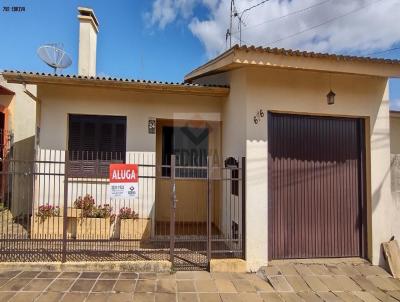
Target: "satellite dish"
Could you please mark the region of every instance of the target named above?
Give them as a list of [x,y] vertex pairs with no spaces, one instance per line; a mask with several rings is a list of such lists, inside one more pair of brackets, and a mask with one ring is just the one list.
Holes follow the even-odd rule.
[[45,44],[47,45],[40,46],[37,51],[38,56],[49,66],[53,68],[54,68],[54,73],[57,73],[57,69],[61,70],[68,67],[72,64],[72,61],[70,57],[63,49],[63,48],[62,44]]

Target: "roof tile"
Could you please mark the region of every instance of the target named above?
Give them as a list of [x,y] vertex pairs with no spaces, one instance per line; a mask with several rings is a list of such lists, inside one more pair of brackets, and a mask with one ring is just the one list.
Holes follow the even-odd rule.
[[366,56],[362,56],[342,55],[327,53],[321,53],[310,51],[304,51],[288,49],[281,48],[261,47],[256,47],[253,45],[244,45],[240,46],[236,45],[231,48],[247,51],[258,51],[270,53],[275,54],[283,54],[287,55],[305,57],[326,58],[330,58],[338,60],[358,61],[365,62],[387,63],[390,64],[400,64],[400,60],[392,59],[377,58]]
[[203,85],[195,84],[184,82],[167,82],[152,80],[135,79],[125,78],[99,77],[89,76],[91,77],[72,74],[55,74],[39,72],[26,71],[14,70],[4,70],[3,73],[13,73],[18,74],[33,75],[51,77],[61,77],[79,79],[89,80],[96,81],[96,80],[100,81],[123,82],[133,82],[146,84],[159,85],[183,86],[198,87],[214,87],[229,88],[229,86],[223,85]]

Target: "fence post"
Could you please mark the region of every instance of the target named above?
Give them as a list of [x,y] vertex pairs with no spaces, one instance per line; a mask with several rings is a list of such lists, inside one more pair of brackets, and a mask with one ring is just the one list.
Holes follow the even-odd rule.
[[[30,231],[28,235],[29,237],[28,238],[32,239],[33,228],[32,225],[32,220],[34,219],[35,211],[36,181],[36,176],[37,164],[38,158],[40,161],[40,156],[39,158],[38,153],[35,147],[34,154],[34,158],[30,166],[30,175],[32,183],[31,184],[32,186],[31,195],[32,193],[28,207],[28,213],[32,214],[28,216],[27,222],[28,224],[28,229],[30,229]],[[0,184],[3,186],[3,183]],[[40,192],[40,188],[39,191]],[[39,194],[40,197],[40,193]]]
[[170,173],[171,177],[171,201],[170,222],[170,261],[174,266],[174,256],[175,236],[175,227],[176,195],[175,173],[175,169],[176,161],[175,155],[171,155]]
[[208,193],[207,198],[207,247],[207,261],[209,266],[210,264],[211,259],[212,239],[212,222],[211,224],[212,218],[212,175],[211,177],[212,171],[212,157],[208,155],[207,160],[207,189]]
[[242,162],[241,166],[242,170],[241,169],[242,175],[241,174],[242,189],[242,239],[242,257],[245,261],[246,257],[246,158],[242,156]]
[[66,262],[67,238],[67,226],[68,204],[68,179],[69,159],[69,154],[67,150],[65,150],[65,154],[64,173],[64,188],[63,215],[63,231],[62,252],[62,262],[64,263]]

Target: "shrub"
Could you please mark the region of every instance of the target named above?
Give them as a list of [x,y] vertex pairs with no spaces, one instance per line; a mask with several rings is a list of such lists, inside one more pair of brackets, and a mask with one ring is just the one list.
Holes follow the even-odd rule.
[[95,204],[95,200],[94,199],[91,195],[87,194],[82,198],[81,196],[77,198],[74,202],[74,207],[78,209],[82,209],[84,211],[91,211]]
[[39,206],[38,211],[36,215],[43,221],[48,218],[51,217],[59,216],[60,215],[60,211],[58,206],[54,206],[47,204],[45,205],[43,205]]
[[126,207],[124,207],[120,209],[119,214],[119,218],[122,219],[138,219],[139,215],[134,211],[130,208]]
[[111,215],[112,208],[111,207],[109,204],[104,204],[102,207],[101,205],[97,207],[97,214],[99,218],[109,218]]
[[111,207],[109,204],[104,204],[103,206],[101,205],[97,206],[93,206],[89,209],[85,210],[82,211],[82,215],[83,217],[92,218],[107,218],[111,217],[112,208]]

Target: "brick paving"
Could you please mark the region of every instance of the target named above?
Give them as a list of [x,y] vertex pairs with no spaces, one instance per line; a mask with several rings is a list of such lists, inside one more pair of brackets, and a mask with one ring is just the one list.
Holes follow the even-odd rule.
[[393,279],[384,269],[366,264],[291,264],[274,265],[261,269],[257,274],[190,272],[186,271],[173,273],[95,272],[11,271],[0,271],[0,301],[20,301],[24,302],[35,301],[41,302],[58,301],[68,301],[77,302],[81,301],[112,302],[139,301],[164,302],[205,301],[230,302],[309,301],[314,302],[329,301],[400,301],[400,280]]

